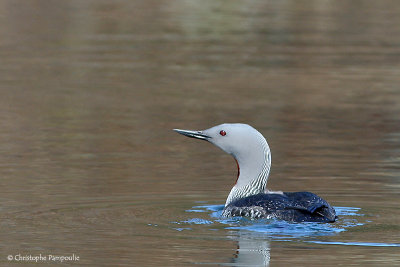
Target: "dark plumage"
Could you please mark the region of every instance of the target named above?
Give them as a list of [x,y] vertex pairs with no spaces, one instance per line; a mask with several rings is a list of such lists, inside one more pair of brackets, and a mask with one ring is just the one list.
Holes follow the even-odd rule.
[[239,199],[231,203],[224,208],[222,215],[226,217],[245,216],[253,219],[266,218],[273,218],[296,222],[334,222],[336,218],[336,214],[334,208],[331,207],[328,202],[313,193],[307,192],[285,192],[282,194],[258,194]]

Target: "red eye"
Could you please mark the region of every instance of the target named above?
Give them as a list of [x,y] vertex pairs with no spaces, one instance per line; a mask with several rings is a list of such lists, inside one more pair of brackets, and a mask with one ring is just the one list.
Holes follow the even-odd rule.
[[223,130],[222,130],[219,132],[221,136],[225,136],[226,134],[227,133]]

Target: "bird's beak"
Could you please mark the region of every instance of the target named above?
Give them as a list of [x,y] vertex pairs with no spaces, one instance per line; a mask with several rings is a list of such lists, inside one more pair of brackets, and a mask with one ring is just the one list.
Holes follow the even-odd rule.
[[211,137],[205,134],[201,131],[184,130],[178,129],[172,129],[175,131],[180,134],[184,135],[188,137],[204,140],[209,140]]

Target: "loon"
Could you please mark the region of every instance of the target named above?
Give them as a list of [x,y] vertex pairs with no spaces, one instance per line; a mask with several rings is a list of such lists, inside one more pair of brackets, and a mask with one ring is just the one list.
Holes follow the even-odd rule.
[[271,154],[269,146],[263,135],[253,127],[247,124],[237,123],[224,123],[205,130],[200,131],[173,129],[178,133],[189,137],[207,141],[213,144],[234,157],[237,165],[238,171],[237,179],[227,198],[222,214],[223,217],[235,217],[237,216],[248,217],[252,219],[267,218],[272,218],[295,222],[334,222],[337,218],[335,210],[329,203],[320,197],[310,192],[293,192],[269,191],[266,187],[271,165]]

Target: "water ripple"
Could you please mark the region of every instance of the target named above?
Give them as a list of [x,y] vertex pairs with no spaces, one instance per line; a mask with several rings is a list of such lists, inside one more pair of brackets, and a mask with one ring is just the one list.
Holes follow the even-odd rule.
[[[355,207],[335,207],[339,219],[334,224],[309,222],[299,223],[289,222],[273,219],[265,219],[253,220],[241,217],[229,218],[222,218],[221,215],[224,205],[202,205],[200,206],[195,206],[185,212],[192,213],[208,213],[212,219],[208,220],[199,218],[193,218],[177,222],[172,222],[181,225],[211,225],[218,224],[223,225],[225,229],[232,230],[243,231],[255,234],[259,237],[263,238],[267,237],[273,240],[280,241],[291,241],[298,239],[327,236],[334,236],[347,230],[352,227],[365,225],[353,217],[365,216],[360,211],[362,209]],[[380,247],[400,247],[400,244],[394,243],[349,242],[311,240],[303,240],[303,242],[318,244],[331,245],[359,246]],[[187,230],[194,230],[186,226],[181,228],[173,228],[178,231]],[[209,230],[215,231],[215,228]]]
[[400,247],[400,244],[396,243],[383,243],[365,242],[337,242],[319,241],[307,241],[305,242],[319,244],[337,245],[356,246],[378,247]]

